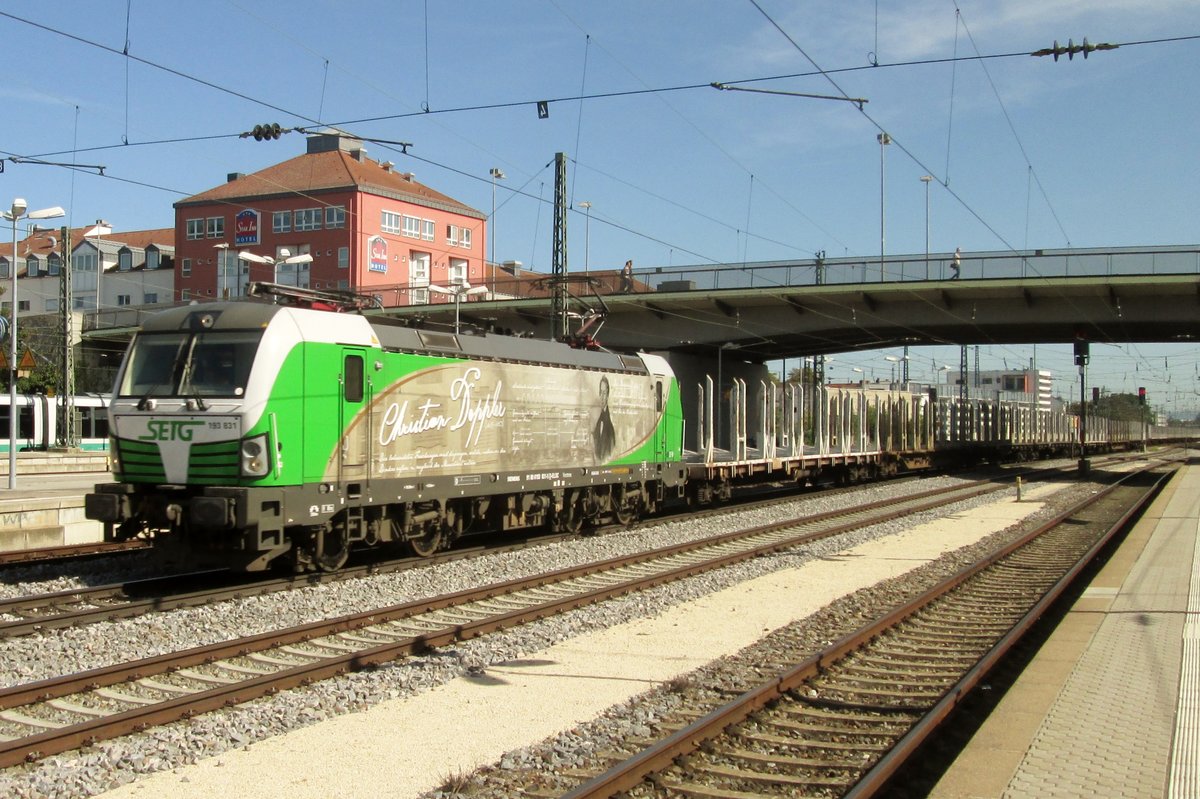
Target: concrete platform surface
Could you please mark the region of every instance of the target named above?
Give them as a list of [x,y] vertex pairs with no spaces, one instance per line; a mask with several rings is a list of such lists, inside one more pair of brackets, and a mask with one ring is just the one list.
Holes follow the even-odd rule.
[[1087,797],[1192,798],[1200,796],[1200,754],[1197,744],[1200,680],[1200,545],[1200,464],[1181,469],[1087,589],[931,794],[932,799],[978,799],[998,797]]

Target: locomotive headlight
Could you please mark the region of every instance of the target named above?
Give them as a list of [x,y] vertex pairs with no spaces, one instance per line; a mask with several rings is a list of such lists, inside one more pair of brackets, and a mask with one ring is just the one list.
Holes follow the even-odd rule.
[[267,446],[269,437],[265,433],[254,437],[245,439],[241,443],[240,471],[243,476],[252,477],[262,477],[268,473],[270,466]]

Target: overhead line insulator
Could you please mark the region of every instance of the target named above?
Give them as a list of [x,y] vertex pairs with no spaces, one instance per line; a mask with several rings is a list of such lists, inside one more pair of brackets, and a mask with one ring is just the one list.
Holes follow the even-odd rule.
[[1071,38],[1066,46],[1060,45],[1056,39],[1052,48],[1046,48],[1032,52],[1031,56],[1039,57],[1050,55],[1057,61],[1061,55],[1067,55],[1068,60],[1073,60],[1073,56],[1078,53],[1082,53],[1085,60],[1091,52],[1118,49],[1119,45],[1107,43],[1091,44],[1085,36],[1081,45],[1075,45]]
[[284,128],[278,123],[258,124],[250,131],[239,134],[241,138],[253,137],[257,141],[280,139],[281,134],[293,131],[289,128]]

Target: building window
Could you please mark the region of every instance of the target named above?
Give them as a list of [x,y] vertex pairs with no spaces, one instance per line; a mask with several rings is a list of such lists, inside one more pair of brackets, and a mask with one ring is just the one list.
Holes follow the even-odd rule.
[[422,234],[421,238],[426,241],[434,241],[436,226],[434,220],[422,220]]
[[304,231],[317,230],[321,229],[321,209],[315,208],[313,209],[299,209],[294,212],[294,231]]
[[190,289],[185,288],[181,289],[180,296],[181,301],[187,302],[191,297],[191,293]]
[[325,227],[328,229],[339,229],[345,227],[345,216],[346,214],[344,206],[330,206],[325,209]]
[[59,301],[56,297],[55,299],[45,299],[45,312],[57,312],[59,309]]
[[337,262],[338,268],[345,269],[349,267],[349,247],[345,246],[338,247],[337,256]]
[[26,260],[27,277],[37,277],[39,273],[39,259],[35,256],[29,255]]
[[468,263],[466,259],[449,258],[448,279],[450,285],[459,286],[467,285],[468,273]]
[[274,233],[285,233],[291,231],[292,219],[292,211],[277,211],[273,213],[273,223],[272,225]]
[[132,252],[128,250],[123,250],[118,253],[118,271],[129,271],[132,267]]
[[154,304],[158,303],[158,293],[146,293],[144,296],[144,302],[147,304]]
[[4,278],[6,279],[10,277],[9,264],[9,260],[6,258],[2,258],[0,261],[0,277]]
[[73,305],[74,310],[81,310],[85,308],[85,299],[78,296],[74,298]]
[[28,312],[31,308],[29,300],[18,300],[18,310],[21,312]]
[[404,215],[402,220],[403,224],[402,232],[404,236],[415,238],[420,238],[421,234],[421,226],[422,220],[413,216]]
[[147,249],[145,256],[146,256],[145,265],[146,269],[153,270],[160,268],[161,262],[161,253],[155,249]]
[[127,306],[131,304],[131,295],[127,294],[118,294],[117,297],[117,306]]
[[207,238],[223,238],[225,234],[224,231],[224,217],[210,217],[206,219]]
[[397,213],[384,210],[381,216],[381,228],[382,232],[397,234],[401,233],[401,215]]
[[186,222],[186,238],[189,240],[198,240],[204,238],[205,226],[205,220],[198,218],[196,219],[188,219]]
[[447,241],[450,246],[457,246],[466,248],[470,248],[472,239],[471,233],[471,229],[453,225],[447,225]]
[[181,276],[190,278],[192,270],[192,258],[183,258],[181,261]]
[[430,274],[431,254],[422,252],[412,252],[410,255],[410,267],[409,284],[416,286],[428,286],[430,279]]
[[51,276],[57,276],[61,274],[62,257],[57,253],[51,253],[47,259],[48,271]]
[[429,290],[426,288],[422,288],[418,289],[410,289],[411,304],[420,305],[429,304]]

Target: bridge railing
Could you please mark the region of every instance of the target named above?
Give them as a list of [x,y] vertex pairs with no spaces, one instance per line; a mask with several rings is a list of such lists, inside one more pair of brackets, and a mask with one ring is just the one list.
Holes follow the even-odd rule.
[[[636,282],[651,291],[677,291],[831,284],[940,280],[954,279],[954,253],[941,252],[918,256],[900,256],[787,261],[751,262],[740,264],[688,265],[634,270]],[[958,280],[982,279],[1180,274],[1200,274],[1200,247],[1164,247],[1048,250],[1033,250],[1018,252],[977,252],[960,254]]]

